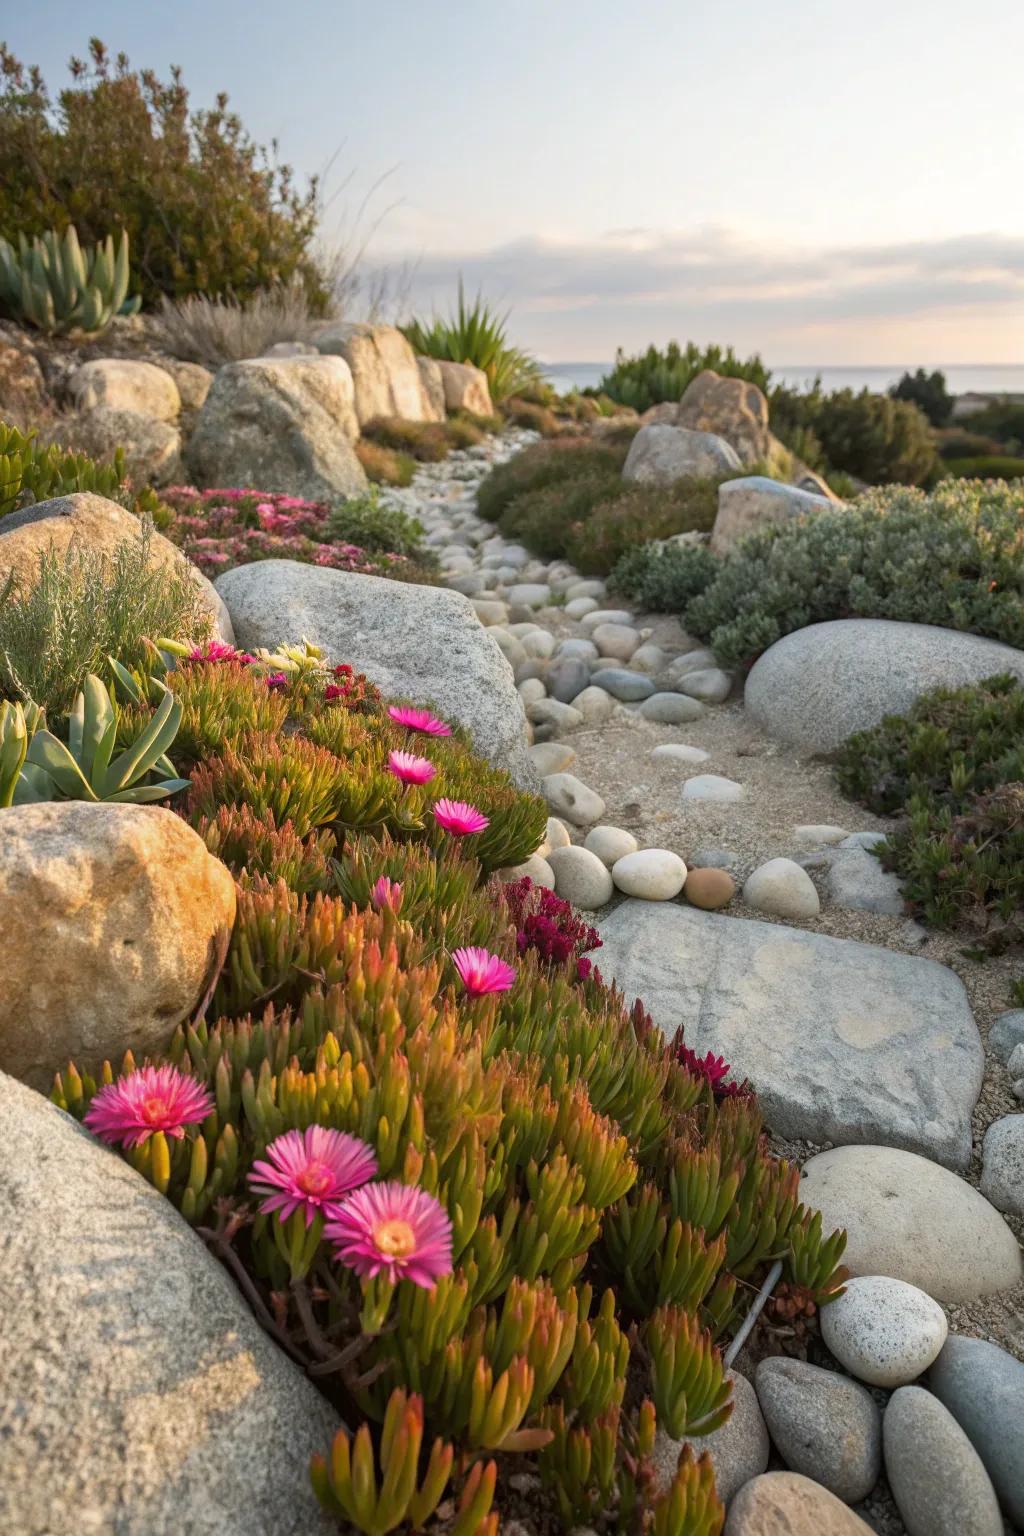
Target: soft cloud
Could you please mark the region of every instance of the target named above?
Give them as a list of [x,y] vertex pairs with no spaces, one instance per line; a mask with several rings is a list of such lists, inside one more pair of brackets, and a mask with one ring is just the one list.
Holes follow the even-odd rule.
[[619,344],[631,349],[674,337],[729,342],[745,350],[758,349],[776,361],[885,361],[891,358],[955,361],[1019,361],[1024,349],[1024,238],[988,233],[937,240],[813,250],[756,241],[735,230],[715,226],[684,232],[618,228],[586,242],[528,236],[489,250],[418,257],[410,297],[417,310],[448,307],[460,272],[471,293],[480,287],[495,303],[514,309],[515,338],[548,358],[608,358]]

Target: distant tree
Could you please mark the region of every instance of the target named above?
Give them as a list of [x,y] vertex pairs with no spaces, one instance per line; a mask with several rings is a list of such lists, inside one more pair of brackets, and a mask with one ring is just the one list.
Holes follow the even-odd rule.
[[924,413],[933,427],[942,427],[949,421],[953,406],[953,396],[947,391],[945,375],[937,370],[929,374],[920,367],[915,373],[905,372],[898,383],[890,388],[889,392],[892,398],[916,404]]

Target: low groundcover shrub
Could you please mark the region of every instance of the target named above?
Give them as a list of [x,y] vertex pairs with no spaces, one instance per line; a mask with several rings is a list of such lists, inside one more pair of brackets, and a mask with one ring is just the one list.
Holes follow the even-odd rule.
[[878,813],[907,812],[907,818],[876,851],[886,867],[900,874],[905,896],[936,926],[966,931],[981,950],[998,951],[1024,940],[1024,685],[1005,674],[956,689],[939,688],[919,698],[905,716],[887,716],[878,726],[848,738],[838,758],[836,772],[841,790]]
[[658,553],[629,555],[613,578],[619,589],[632,594],[649,581],[663,592],[693,634],[709,642],[724,666],[746,666],[784,635],[817,622],[859,616],[937,625],[988,636],[1024,648],[1024,483],[944,481],[930,495],[914,488],[890,487],[869,492],[849,507],[820,513],[751,535],[729,554],[710,565],[705,550],[681,550],[659,580]]
[[665,1536],[718,1536],[724,1519],[709,1460],[686,1452],[667,1491],[655,1493],[651,1459],[656,1425],[676,1438],[711,1431],[731,1412],[721,1349],[773,1259],[784,1260],[786,1285],[811,1309],[838,1293],[843,1233],[824,1241],[819,1220],[799,1203],[799,1170],[765,1153],[756,1101],[724,1064],[665,1041],[639,1003],[630,1009],[590,960],[598,936],[551,893],[487,882],[488,871],[520,862],[541,842],[547,809],[473,754],[462,733],[420,706],[386,705],[366,679],[302,646],[256,657],[216,645],[149,653],[145,665],[115,673],[121,741],[143,731],[165,689],[182,707],[174,763],[191,778],[179,810],[236,875],[239,911],[208,1006],[179,1028],[159,1061],[71,1065],[57,1079],[53,1097],[167,1195],[229,1269],[263,1326],[315,1380],[349,1424],[311,1468],[324,1507],[367,1534],[427,1528],[442,1499],[458,1536],[496,1536],[498,1514],[515,1506],[514,1472],[536,1471],[546,1521]]

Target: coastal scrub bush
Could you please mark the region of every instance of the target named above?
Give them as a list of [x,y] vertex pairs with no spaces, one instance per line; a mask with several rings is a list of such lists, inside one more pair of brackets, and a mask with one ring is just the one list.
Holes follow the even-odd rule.
[[87,62],[71,59],[71,83],[53,98],[37,66],[27,70],[6,47],[0,48],[0,167],[5,227],[30,237],[73,223],[84,243],[99,242],[114,230],[126,230],[145,303],[154,304],[164,295],[231,295],[239,299],[299,276],[315,301],[325,298],[310,252],[317,221],[317,186],[296,190],[290,169],[252,141],[222,93],[210,109],[192,110],[179,69],[165,83],[151,70],[133,70],[123,53],[112,59],[102,41],[92,38]]
[[253,292],[243,300],[228,296],[212,298],[200,293],[177,299],[163,297],[151,323],[155,339],[170,356],[202,365],[214,371],[231,362],[260,357],[276,342],[311,342],[319,324],[308,291],[299,277]]
[[[884,488],[869,492],[848,508],[816,513],[750,536],[718,562],[706,589],[688,602],[683,616],[688,629],[711,645],[724,666],[747,665],[785,634],[814,623],[846,617],[881,618],[942,626],[987,636],[1024,649],[1024,483],[945,480],[929,494],[914,488]],[[701,576],[709,568],[696,554],[684,553],[679,566],[690,561]]]
[[573,530],[585,525],[595,507],[615,497],[622,488],[621,478],[615,471],[595,469],[571,479],[563,479],[520,495],[507,506],[499,521],[501,531],[506,537],[522,542],[543,559],[566,557]]
[[904,895],[927,921],[941,927],[966,930],[978,949],[997,952],[1024,939],[1024,685],[1009,675],[954,689],[940,688],[920,697],[904,716],[887,716],[878,726],[850,737],[841,750],[835,773],[842,791],[880,813],[905,812],[907,819],[875,850],[886,867],[900,874]]
[[926,415],[913,402],[849,388],[826,394],[817,379],[809,390],[800,391],[781,385],[770,391],[769,404],[771,427],[782,442],[808,466],[828,476],[837,471],[872,485],[893,482],[912,484],[927,483],[935,473],[937,459],[934,436]]
[[500,522],[503,513],[516,498],[553,485],[594,475],[613,476],[620,475],[628,452],[628,444],[579,436],[562,438],[554,442],[533,444],[502,464],[495,465],[481,483],[478,493],[477,509],[480,516],[492,522]]
[[630,549],[621,555],[611,574],[608,588],[633,600],[639,609],[650,612],[684,613],[691,601],[708,587],[719,570],[719,562],[706,545],[660,545],[651,543]]
[[631,357],[618,348],[613,369],[600,380],[594,394],[604,394],[612,400],[642,412],[659,403],[679,401],[690,383],[702,370],[712,370],[720,375],[745,379],[767,392],[771,375],[757,354],[748,359],[738,359],[731,346],[724,349],[714,344],[702,349],[690,341],[683,349],[673,340],[663,351],[652,345],[643,353]]
[[521,392],[540,379],[540,371],[534,359],[510,343],[507,330],[508,314],[500,315],[479,294],[472,303],[467,302],[460,278],[455,313],[446,318],[436,316],[429,322],[413,319],[400,327],[415,352],[419,355],[476,366],[486,374],[492,401],[496,405]]
[[985,454],[960,458],[952,457],[944,460],[941,467],[943,474],[962,479],[1024,479],[1024,458],[998,454]]
[[721,1349],[774,1259],[808,1310],[840,1293],[843,1233],[822,1239],[819,1220],[799,1202],[799,1170],[766,1153],[756,1101],[724,1065],[668,1044],[639,1004],[630,1009],[588,959],[598,936],[557,897],[485,879],[486,871],[521,861],[543,838],[547,807],[476,757],[452,727],[423,709],[382,704],[348,669],[341,684],[309,647],[248,660],[213,646],[176,669],[208,673],[210,708],[219,677],[278,694],[288,708],[288,729],[252,735],[195,763],[186,815],[236,871],[239,907],[208,1007],[178,1029],[158,1061],[71,1065],[55,1082],[54,1100],[113,1146],[179,1209],[229,1270],[263,1327],[316,1382],[349,1425],[312,1465],[313,1485],[327,1510],[369,1536],[395,1528],[440,1530],[431,1517],[445,1495],[450,1534],[491,1536],[516,1510],[515,1472],[537,1475],[544,1524],[558,1530],[593,1519],[647,1536],[719,1536],[724,1518],[709,1459],[685,1454],[666,1492],[652,1493],[655,1428],[696,1438],[722,1425],[732,1409]]
[[945,374],[938,370],[928,373],[922,368],[918,368],[914,373],[904,372],[899,381],[889,389],[889,394],[893,399],[911,402],[919,407],[933,427],[941,428],[949,422],[955,398],[947,390]]
[[1004,452],[1017,455],[1024,452],[1024,402],[1008,398],[990,400],[980,411],[972,412],[967,421],[972,432],[986,435],[1002,446]]
[[[328,568],[423,584],[436,583],[439,573],[435,557],[426,548],[404,553],[379,548],[368,550],[339,535],[334,528],[345,523],[347,502],[336,508],[290,496],[238,488],[213,489],[201,492],[191,487],[171,487],[163,493],[171,517],[163,531],[203,573],[212,578],[237,565],[264,559],[291,559]],[[369,498],[359,500],[360,510],[352,514],[378,546],[387,542],[384,527],[373,533],[374,516]],[[408,544],[412,530],[397,522],[401,538]]]
[[681,479],[668,486],[629,485],[620,481],[609,498],[593,505],[586,519],[571,527],[565,541],[565,554],[586,574],[607,576],[626,553],[638,547],[685,533],[710,531],[715,519],[719,484],[732,475],[719,478]]
[[372,492],[365,496],[349,498],[335,505],[327,517],[327,531],[332,539],[354,544],[369,552],[384,552],[419,557],[423,556],[425,531],[418,519],[396,506],[389,505],[378,495]]
[[42,550],[31,582],[20,581],[12,574],[0,591],[0,697],[34,701],[54,717],[69,710],[88,673],[105,674],[108,656],[120,657],[130,668],[143,663],[149,635],[198,644],[208,635],[212,621],[194,579],[183,564],[174,568],[150,563],[150,528],[142,522],[138,540],[122,542],[109,557],[84,546],[72,545],[64,555]]

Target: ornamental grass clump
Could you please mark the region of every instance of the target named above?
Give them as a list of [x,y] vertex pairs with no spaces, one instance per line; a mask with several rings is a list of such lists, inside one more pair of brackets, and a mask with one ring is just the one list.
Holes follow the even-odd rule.
[[[547,808],[477,757],[435,712],[365,698],[351,709],[310,680],[331,672],[310,647],[285,647],[252,662],[187,660],[232,691],[280,674],[288,718],[275,734],[253,731],[194,764],[188,816],[237,874],[237,915],[208,997],[155,1061],[71,1065],[55,1081],[55,1102],[118,1142],[123,1156],[174,1204],[228,1269],[265,1330],[320,1387],[347,1425],[310,1468],[318,1498],[347,1529],[489,1536],[516,1510],[516,1472],[533,1472],[546,1524],[652,1536],[719,1536],[724,1518],[709,1459],[685,1453],[669,1486],[656,1494],[652,1456],[657,1425],[680,1437],[711,1432],[732,1409],[721,1350],[774,1259],[808,1310],[839,1294],[842,1234],[827,1240],[799,1199],[798,1169],[767,1155],[755,1099],[715,1093],[710,1070],[693,1071],[652,1023],[583,962],[598,938],[558,897],[486,879],[488,871],[520,862],[542,842]],[[423,784],[395,778],[388,761],[414,749],[436,772]]]

